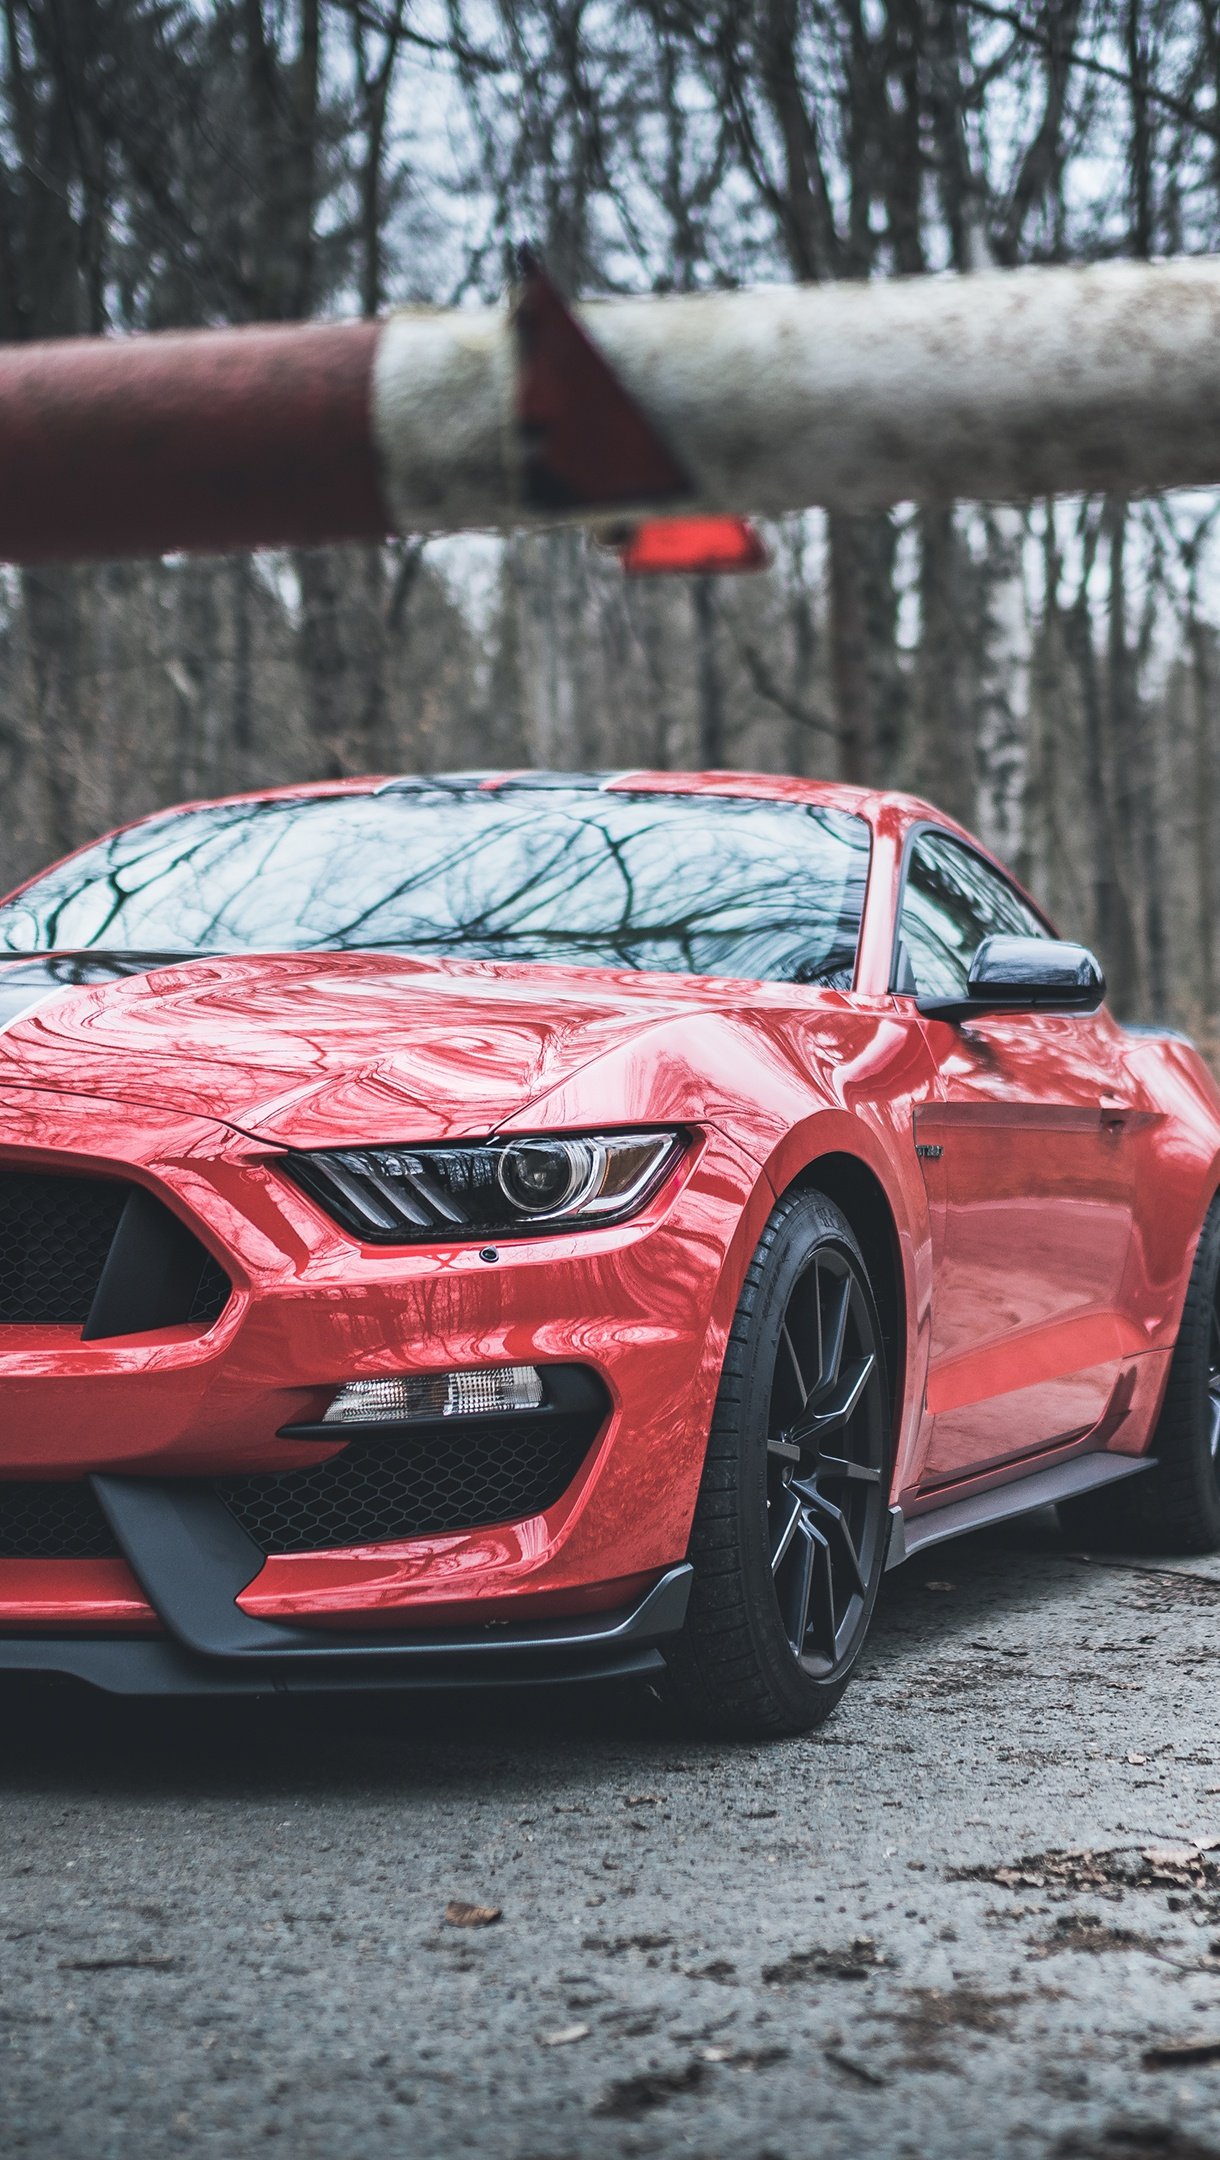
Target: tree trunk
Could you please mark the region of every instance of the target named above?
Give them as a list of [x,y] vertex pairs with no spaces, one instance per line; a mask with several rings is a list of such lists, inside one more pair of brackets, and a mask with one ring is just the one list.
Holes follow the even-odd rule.
[[230,714],[231,739],[237,756],[244,761],[254,746],[254,707],[252,599],[251,587],[252,571],[247,556],[232,557],[227,568],[230,595],[232,652]]
[[718,608],[714,579],[705,576],[694,578],[692,590],[695,630],[698,725],[698,765],[705,770],[722,770],[726,762],[723,689],[717,640]]
[[1084,738],[1086,798],[1091,822],[1091,846],[1095,932],[1115,1008],[1122,1014],[1130,1012],[1136,984],[1136,960],[1130,913],[1116,844],[1109,783],[1109,746],[1104,693],[1093,640],[1093,627],[1088,605],[1086,568],[1068,622],[1072,655],[1080,685]]
[[39,747],[47,808],[47,837],[54,855],[66,854],[85,837],[80,810],[81,793],[91,760],[93,732],[83,669],[86,640],[86,619],[81,571],[53,566],[22,572],[21,589],[26,625],[35,735]]
[[817,648],[817,634],[812,593],[807,577],[803,535],[794,549],[790,566],[791,590],[789,609],[792,631],[792,714],[786,728],[786,769],[797,776],[808,770],[809,744],[808,730],[796,716],[811,703]]
[[320,778],[340,777],[352,769],[352,718],[345,696],[345,655],[340,634],[339,603],[333,560],[325,550],[301,550],[294,557],[301,599],[297,660],[302,674],[306,712],[313,746],[313,768]]
[[963,620],[966,599],[959,570],[960,541],[951,507],[924,510],[919,514],[921,631],[917,663],[919,741],[927,795],[940,807],[966,825],[974,823],[976,787],[974,743],[964,677]]
[[864,520],[833,513],[828,519],[830,664],[838,735],[839,777],[848,782],[867,786],[873,779],[874,713],[868,661],[868,640],[862,541]]
[[1190,635],[1194,696],[1193,763],[1194,800],[1193,813],[1195,886],[1197,897],[1198,996],[1205,1021],[1211,1023],[1216,1017],[1215,921],[1216,883],[1214,864],[1215,794],[1215,762],[1212,738],[1214,723],[1214,678],[1212,634],[1191,606]]
[[1105,507],[1102,526],[1109,543],[1109,581],[1107,623],[1107,712],[1110,751],[1106,763],[1111,777],[1114,927],[1118,930],[1117,950],[1121,955],[1121,971],[1116,960],[1115,999],[1120,996],[1129,1012],[1141,1008],[1143,987],[1131,895],[1134,890],[1138,855],[1136,840],[1137,807],[1144,778],[1139,706],[1128,633],[1126,558],[1128,511],[1125,501],[1110,498]]

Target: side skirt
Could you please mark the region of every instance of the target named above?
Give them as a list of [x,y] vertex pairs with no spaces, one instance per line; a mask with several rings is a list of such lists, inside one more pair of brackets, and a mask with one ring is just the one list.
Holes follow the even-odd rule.
[[1078,1456],[908,1518],[898,1506],[892,1507],[887,1569],[895,1567],[924,1548],[1027,1513],[1129,1477],[1155,1467],[1155,1458],[1097,1454]]

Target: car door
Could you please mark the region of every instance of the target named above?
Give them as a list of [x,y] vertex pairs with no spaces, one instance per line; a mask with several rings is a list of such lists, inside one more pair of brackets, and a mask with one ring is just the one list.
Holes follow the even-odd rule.
[[[932,1487],[1045,1449],[1087,1439],[1121,1414],[1126,1367],[1141,1338],[1121,1302],[1135,1191],[1127,1127],[1134,1109],[1115,1023],[1102,1011],[1095,1014],[990,1013],[965,1022],[922,1021],[937,1071],[937,1099],[916,1111],[914,1137],[929,1197],[935,1251],[928,1398],[932,1434],[920,1481]],[[1046,927],[1000,874],[956,838],[930,827],[916,833],[910,847],[896,945],[895,988],[899,995],[962,996],[977,945],[990,933],[1048,936]]]

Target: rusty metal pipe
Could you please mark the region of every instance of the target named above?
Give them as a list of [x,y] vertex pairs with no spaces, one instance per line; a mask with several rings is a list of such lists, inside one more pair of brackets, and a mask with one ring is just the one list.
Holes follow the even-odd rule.
[[[1220,259],[1207,259],[595,302],[573,311],[591,344],[688,480],[682,507],[768,515],[810,506],[863,511],[900,501],[1007,500],[1101,488],[1127,493],[1220,482]],[[548,353],[524,349],[512,309],[408,310],[381,323],[289,326],[7,348],[0,352],[0,560],[29,561],[370,538],[389,531],[453,530],[587,519],[601,510],[675,508],[672,484],[625,498],[614,482],[620,443],[605,384],[551,350],[551,414],[572,384],[562,428],[585,443],[602,478],[540,491],[531,384]]]

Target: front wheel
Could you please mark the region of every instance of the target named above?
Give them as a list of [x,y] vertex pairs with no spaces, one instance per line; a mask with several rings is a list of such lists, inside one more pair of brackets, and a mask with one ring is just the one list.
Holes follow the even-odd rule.
[[748,1271],[728,1343],[689,1547],[695,1575],[687,1626],[668,1656],[678,1700],[707,1728],[745,1738],[795,1734],[818,1724],[836,1704],[860,1654],[885,1563],[889,1523],[890,1419],[880,1329],[863,1257],[845,1216],[822,1194],[801,1191],[776,1206]]

